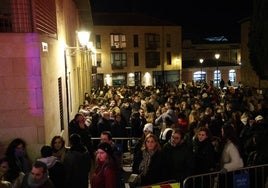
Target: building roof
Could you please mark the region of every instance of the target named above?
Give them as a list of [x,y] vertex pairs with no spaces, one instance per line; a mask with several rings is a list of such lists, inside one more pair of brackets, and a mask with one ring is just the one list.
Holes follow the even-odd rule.
[[169,21],[156,18],[137,13],[93,13],[92,18],[93,16],[93,24],[96,26],[178,26],[178,24],[173,23]]
[[[186,61],[182,61],[182,68],[201,68],[201,65],[199,61],[192,60],[188,60]],[[203,62],[202,65],[203,68],[208,67],[215,67],[217,66],[217,62],[214,60],[205,59],[207,60]],[[222,61],[218,61],[218,67],[236,66],[241,66],[237,63],[234,63]]]

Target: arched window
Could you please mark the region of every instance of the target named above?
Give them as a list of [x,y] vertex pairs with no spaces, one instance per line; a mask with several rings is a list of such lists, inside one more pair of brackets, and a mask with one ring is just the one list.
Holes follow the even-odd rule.
[[221,79],[221,74],[220,70],[215,70],[214,73],[214,84],[215,86],[219,86],[219,83]]
[[205,82],[206,82],[206,72],[202,71],[202,74],[201,71],[196,71],[195,73],[194,71],[193,78],[194,82],[202,82],[200,81]]
[[229,79],[231,82],[235,82],[236,80],[236,71],[234,69],[230,69],[232,70],[229,70]]

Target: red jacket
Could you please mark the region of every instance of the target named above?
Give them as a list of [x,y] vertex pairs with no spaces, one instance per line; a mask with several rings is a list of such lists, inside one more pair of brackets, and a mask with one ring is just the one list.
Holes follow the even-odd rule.
[[101,164],[98,162],[100,164],[98,164],[96,169],[90,181],[91,183],[91,188],[116,188],[117,183],[116,180],[117,180],[116,173],[116,167],[115,169],[112,165],[106,164]]

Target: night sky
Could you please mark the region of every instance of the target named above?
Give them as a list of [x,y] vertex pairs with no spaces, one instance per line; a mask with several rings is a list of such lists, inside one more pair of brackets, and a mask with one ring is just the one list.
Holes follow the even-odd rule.
[[221,36],[223,35],[232,38],[240,37],[240,26],[239,21],[247,17],[249,17],[252,11],[252,0],[181,0],[118,0],[90,0],[91,6],[93,12],[135,12],[142,13],[146,15],[152,16],[171,21],[182,26],[183,38],[217,36]]

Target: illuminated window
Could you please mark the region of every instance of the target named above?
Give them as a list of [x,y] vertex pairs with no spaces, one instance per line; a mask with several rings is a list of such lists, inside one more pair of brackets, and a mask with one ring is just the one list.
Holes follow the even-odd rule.
[[110,35],[111,39],[111,48],[114,49],[119,49],[126,48],[126,35],[122,34],[112,34]]
[[101,36],[100,35],[96,35],[95,39],[96,37],[96,49],[101,49]]
[[231,82],[235,82],[236,78],[236,71],[233,69],[232,68],[229,72],[229,79]]
[[101,53],[97,53],[96,55],[97,67],[102,67],[102,60]]
[[194,82],[202,82],[200,81],[205,82],[206,82],[206,72],[202,71],[202,73],[201,75],[201,71],[196,71],[198,72],[194,72],[193,77]]
[[214,72],[214,85],[217,85],[218,86],[220,82],[221,78],[221,74],[220,70],[217,71],[216,69]]

